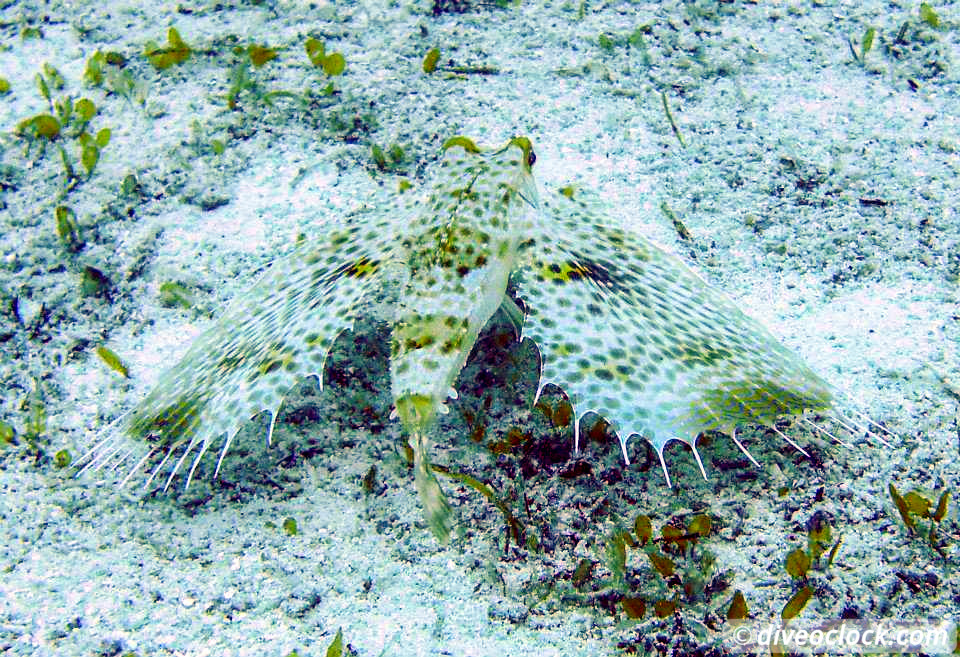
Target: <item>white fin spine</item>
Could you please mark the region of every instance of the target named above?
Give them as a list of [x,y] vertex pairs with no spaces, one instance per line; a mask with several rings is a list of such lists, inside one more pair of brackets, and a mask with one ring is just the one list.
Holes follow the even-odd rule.
[[736,436],[736,428],[731,425],[727,432],[731,439],[745,456],[752,462],[755,467],[759,469],[761,466]]
[[782,432],[775,426],[771,424],[767,427],[778,435],[798,451],[806,457],[810,459],[810,454],[806,451],[798,444],[788,436]]
[[707,481],[708,479],[705,469],[700,456],[696,448],[695,442],[689,442],[694,457],[704,480]]
[[665,462],[663,452],[665,444],[655,448],[666,482],[668,488],[672,488],[672,485],[670,476],[669,471]]
[[848,448],[852,448],[852,445],[843,441],[833,434],[805,417],[801,417],[802,421],[812,427],[814,430],[827,436],[837,443]]

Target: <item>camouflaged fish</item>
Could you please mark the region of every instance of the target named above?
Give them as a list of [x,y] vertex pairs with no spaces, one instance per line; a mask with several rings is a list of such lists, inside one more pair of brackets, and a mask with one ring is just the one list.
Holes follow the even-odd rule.
[[[540,349],[542,368],[537,395],[551,382],[568,393],[576,422],[592,410],[615,426],[626,462],[629,437],[640,434],[655,448],[670,484],[662,453],[669,440],[687,443],[704,471],[694,444],[699,433],[711,430],[726,432],[755,464],[734,433],[739,424],[759,424],[775,429],[775,419],[833,407],[831,388],[765,330],[679,260],[643,238],[618,228],[617,222],[581,200],[559,193],[539,195],[532,173],[536,157],[529,139],[517,137],[498,150],[482,150],[466,137],[450,138],[425,196],[298,246],[290,256],[278,261],[207,330],[139,405],[116,421],[87,456],[86,468],[119,468],[151,471],[149,481],[168,469],[166,486],[188,463],[187,484],[206,450],[220,441],[217,472],[239,427],[263,410],[271,413],[270,434],[283,397],[299,378],[321,375],[332,343],[365,310],[360,300],[389,283],[401,291],[393,309],[390,372],[394,408],[414,452],[415,482],[430,527],[441,540],[449,535],[452,513],[428,462],[431,430],[454,391],[452,387],[484,325],[500,307]],[[506,292],[512,279],[527,316]]]

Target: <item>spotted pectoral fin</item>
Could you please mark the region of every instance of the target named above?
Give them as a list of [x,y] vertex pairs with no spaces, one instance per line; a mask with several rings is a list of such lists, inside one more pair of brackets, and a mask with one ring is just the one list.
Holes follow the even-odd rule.
[[316,374],[321,380],[325,360],[336,336],[352,325],[359,300],[383,281],[384,263],[391,258],[392,231],[389,223],[368,221],[340,229],[319,240],[300,244],[292,254],[274,262],[251,288],[233,301],[226,311],[191,346],[184,357],[164,374],[145,399],[109,427],[87,456],[87,467],[122,468],[132,474],[146,464],[154,471],[151,477],[168,468],[167,485],[192,453],[188,481],[204,452],[222,435],[221,460],[237,430],[252,417],[267,409],[275,417],[283,396],[297,379]]
[[578,419],[591,410],[608,419],[618,430],[625,457],[627,440],[633,432],[645,436],[661,455],[667,440],[679,439],[693,445],[698,433],[709,430],[729,431],[743,423],[771,424],[777,417],[830,406],[831,395],[825,383],[755,321],[743,314],[726,296],[712,288],[679,259],[641,237],[614,227],[617,223],[583,203],[558,194],[540,199],[545,221],[554,228],[537,236],[518,277],[518,291],[527,309],[523,332],[537,343],[542,357],[541,387],[552,382],[567,391]]

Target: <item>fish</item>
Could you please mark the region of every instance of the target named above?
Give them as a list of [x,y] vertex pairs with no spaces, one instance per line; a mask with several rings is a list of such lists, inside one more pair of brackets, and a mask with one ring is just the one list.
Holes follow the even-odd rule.
[[776,427],[777,420],[837,411],[837,392],[772,334],[675,255],[629,229],[601,202],[567,188],[540,192],[533,174],[537,158],[530,138],[516,136],[499,148],[482,148],[464,135],[449,138],[420,195],[407,194],[377,211],[345,219],[323,235],[298,243],[290,254],[275,261],[251,288],[234,300],[136,406],[109,425],[80,460],[82,471],[105,469],[124,472],[121,485],[142,471],[148,487],[157,476],[166,476],[165,490],[179,474],[189,483],[207,450],[219,448],[215,478],[240,427],[262,411],[270,414],[269,442],[285,395],[301,378],[317,377],[322,389],[324,366],[334,340],[370,310],[364,300],[388,288],[396,291],[388,315],[391,332],[389,368],[394,413],[413,452],[414,481],[428,527],[441,542],[447,542],[455,517],[431,466],[430,451],[438,419],[457,395],[454,385],[483,327],[500,311],[515,326],[517,339],[532,339],[540,354],[540,375],[534,403],[549,383],[564,390],[573,409],[574,451],[579,451],[579,420],[589,411],[603,417],[617,433],[624,461],[629,465],[629,440],[638,435],[651,444],[671,485],[663,450],[673,439],[688,444],[705,479],[706,473],[696,447],[697,436],[709,430],[726,434],[759,467],[735,433],[744,425],[767,426],[803,453],[804,449]]

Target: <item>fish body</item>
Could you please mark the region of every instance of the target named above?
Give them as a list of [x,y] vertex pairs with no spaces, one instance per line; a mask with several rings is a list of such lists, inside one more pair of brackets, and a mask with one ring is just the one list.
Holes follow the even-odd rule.
[[393,326],[390,365],[392,395],[398,416],[413,448],[416,485],[433,533],[444,538],[449,532],[449,508],[428,463],[429,432],[439,414],[446,412],[446,400],[457,393],[452,388],[481,330],[504,301],[510,274],[516,267],[520,241],[533,221],[527,216],[536,210],[535,186],[532,180],[529,141],[521,140],[493,153],[483,154],[471,142],[465,141],[449,149],[440,166],[443,175],[433,184],[428,202],[419,207],[408,232],[399,242],[399,255],[407,276],[398,301]]
[[[87,456],[87,468],[127,468],[128,477],[140,470],[167,474],[166,486],[189,462],[188,483],[203,454],[221,439],[218,469],[239,426],[265,410],[275,418],[284,395],[299,378],[316,375],[322,382],[324,364],[334,339],[364,311],[362,299],[388,284],[400,290],[393,308],[390,371],[394,408],[414,452],[415,481],[429,526],[442,541],[449,535],[452,513],[429,464],[430,439],[459,374],[484,325],[501,306],[541,352],[539,394],[549,382],[561,387],[570,399],[576,420],[593,410],[616,427],[625,460],[631,435],[642,435],[655,448],[670,482],[662,451],[669,440],[682,440],[694,450],[698,434],[712,430],[727,432],[743,450],[734,432],[743,423],[773,426],[775,419],[833,407],[832,388],[764,329],[677,258],[642,237],[627,231],[600,205],[563,192],[539,193],[532,173],[536,158],[530,140],[518,136],[499,149],[482,150],[464,136],[449,139],[423,196],[348,223],[278,261],[206,331],[138,406],[110,426]],[[512,281],[526,316],[506,290]]]

